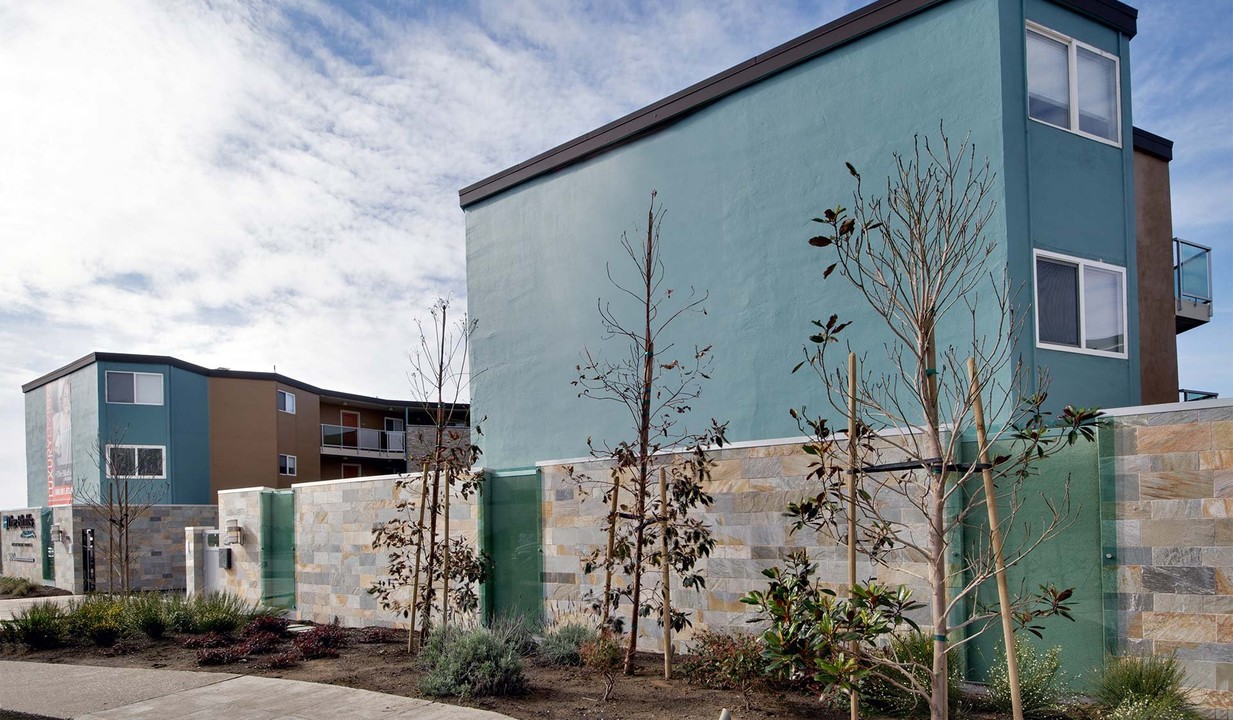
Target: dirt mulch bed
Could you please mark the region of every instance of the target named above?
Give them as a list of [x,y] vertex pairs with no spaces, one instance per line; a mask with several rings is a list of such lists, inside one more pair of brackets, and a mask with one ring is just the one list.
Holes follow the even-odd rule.
[[0,593],[0,600],[21,599],[28,599],[69,595],[73,594],[69,591],[54,587],[40,585],[25,594],[4,594]]
[[[722,708],[729,708],[735,720],[847,718],[845,712],[823,710],[812,696],[786,693],[758,693],[752,697],[752,708],[745,710],[739,693],[695,687],[683,679],[662,680],[662,659],[654,655],[639,656],[638,676],[618,678],[612,698],[606,703],[599,702],[603,692],[601,676],[584,668],[549,667],[529,657],[524,666],[531,689],[525,696],[460,700],[449,698],[442,701],[496,711],[522,720],[565,719],[600,720],[716,720]],[[143,638],[127,638],[109,650],[79,643],[49,650],[32,651],[10,645],[0,646],[0,659],[103,666],[225,672],[333,684],[405,696],[415,696],[420,674],[403,641],[379,644],[359,644],[360,630],[348,630],[351,642],[340,650],[340,658],[307,660],[295,667],[275,670],[265,666],[264,655],[222,666],[202,667],[197,665],[197,651],[179,645],[190,636],[179,636],[156,642]],[[291,649],[290,640],[283,641],[275,652]]]

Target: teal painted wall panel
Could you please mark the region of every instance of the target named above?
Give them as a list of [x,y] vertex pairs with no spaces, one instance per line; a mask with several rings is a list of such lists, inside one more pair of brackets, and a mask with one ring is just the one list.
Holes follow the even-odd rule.
[[[585,454],[588,434],[600,440],[626,436],[627,422],[617,407],[580,399],[571,384],[582,348],[615,353],[623,348],[605,343],[595,306],[601,296],[625,310],[604,275],[609,262],[622,279],[630,280],[618,243],[621,232],[644,228],[650,190],[656,189],[667,212],[662,237],[669,288],[709,290],[708,315],[684,318],[670,339],[686,352],[694,343],[715,345],[714,379],[695,406],[695,430],[711,416],[730,422],[730,440],[752,440],[800,434],[787,409],[825,406],[815,381],[790,373],[809,334],[809,321],[837,313],[852,320],[862,349],[885,371],[881,344],[888,335],[842,280],[820,281],[828,254],[808,247],[812,216],[837,203],[850,205],[852,185],[843,163],[853,161],[875,193],[892,167],[892,150],[909,151],[914,133],[935,135],[940,120],[956,139],[971,131],[979,158],[988,155],[994,171],[1002,178],[1003,111],[999,2],[957,0],[928,11],[741,91],[651,136],[518,187],[467,209],[468,309],[479,324],[472,346],[474,417],[488,416],[484,426],[485,465],[500,468]],[[1006,223],[1000,206],[988,231],[996,246],[993,268],[1004,262]],[[945,344],[963,323],[955,317],[939,338]],[[991,331],[991,318],[980,317],[981,332]]]
[[[67,388],[69,428],[60,430],[60,443],[68,445],[58,461],[63,470],[72,480],[74,494],[97,492],[98,468],[95,457],[98,424],[97,373],[91,365],[55,382],[44,385],[24,394],[27,485],[27,502],[30,507],[45,506],[48,501],[48,416],[47,393],[54,390],[59,395]],[[63,401],[53,398],[53,407]],[[64,421],[55,419],[53,426]]]

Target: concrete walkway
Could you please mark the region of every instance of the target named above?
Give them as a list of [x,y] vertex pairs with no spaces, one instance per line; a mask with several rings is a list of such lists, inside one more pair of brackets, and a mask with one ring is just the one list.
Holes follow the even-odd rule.
[[81,720],[314,720],[508,720],[507,716],[487,711],[331,685],[232,674],[0,661],[0,709],[54,718]]

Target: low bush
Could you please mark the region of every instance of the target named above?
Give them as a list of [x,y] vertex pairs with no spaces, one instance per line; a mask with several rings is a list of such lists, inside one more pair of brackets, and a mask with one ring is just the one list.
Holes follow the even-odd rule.
[[304,659],[335,658],[339,657],[338,649],[331,645],[318,634],[311,631],[296,636],[293,641],[294,646]]
[[132,631],[140,633],[153,640],[159,640],[165,635],[169,625],[167,613],[167,604],[162,594],[149,592],[135,594],[127,597],[124,604],[125,618],[125,623]]
[[8,577],[0,577],[0,595],[14,597],[26,597],[35,593],[39,590],[41,586],[24,578]]
[[542,624],[519,617],[512,618],[498,618],[489,625],[489,629],[501,642],[510,646],[522,657],[526,657],[536,654],[538,647],[536,636]]
[[1166,720],[1176,717],[1186,720],[1200,717],[1184,688],[1186,676],[1182,663],[1173,656],[1129,656],[1107,659],[1104,667],[1094,682],[1092,694],[1099,705],[1115,714],[1109,716],[1123,718],[1153,717]]
[[208,648],[197,651],[197,664],[203,666],[213,666],[229,664],[239,659],[239,655],[231,648]]
[[750,693],[763,678],[765,663],[762,657],[762,644],[756,637],[748,633],[701,630],[695,634],[692,654],[682,658],[680,666],[682,672],[691,683],[714,689],[738,690],[746,707],[748,707]]
[[186,597],[182,595],[164,596],[164,611],[169,627],[176,632],[197,634],[210,632],[227,633],[233,632],[245,626],[257,616],[271,614],[268,610],[255,606],[230,592],[213,592]]
[[229,637],[223,634],[215,632],[211,632],[187,638],[181,643],[183,647],[190,649],[214,649],[228,647],[233,644],[233,640]]
[[[1041,651],[1029,642],[1016,638],[1015,645],[1018,660],[1021,698],[1024,716],[1028,718],[1048,717],[1056,713],[1065,690],[1065,679],[1060,670],[1060,646]],[[989,703],[996,710],[1007,713],[1011,712],[1012,704],[1004,649],[998,651],[988,677]]]
[[600,673],[604,682],[603,702],[607,702],[614,688],[617,675],[623,670],[624,653],[615,636],[610,631],[602,631],[592,641],[582,644],[580,652],[584,665]]
[[238,654],[245,656],[264,654],[269,652],[276,648],[280,640],[279,636],[271,632],[266,632],[262,631],[249,633],[235,648]]
[[[923,696],[908,691],[898,686],[928,689],[930,685],[933,656],[933,638],[917,631],[893,637],[884,651],[887,657],[900,665],[903,670],[885,667],[880,670],[881,675],[871,674],[862,682],[860,693],[862,701],[888,715],[900,717],[929,716],[928,703]],[[961,669],[957,653],[951,652],[949,656],[950,675],[948,685],[948,697],[954,710],[960,698]]]
[[521,694],[527,689],[527,681],[523,672],[521,648],[511,635],[495,632],[491,629],[480,627],[469,629],[454,627],[438,627],[431,632],[420,652],[418,662],[424,673],[419,684],[420,691],[429,696],[450,697],[497,696]]
[[581,623],[565,623],[548,631],[539,646],[538,653],[542,660],[551,665],[564,666],[582,666],[582,659],[580,651],[582,645],[594,640],[596,636],[596,629]]
[[39,601],[17,612],[11,620],[0,623],[6,628],[5,634],[12,642],[23,644],[34,650],[56,647],[63,642],[69,630],[68,623],[68,612],[58,604],[47,601]]
[[74,635],[88,639],[96,645],[102,647],[110,647],[120,638],[125,629],[125,602],[122,596],[98,594],[71,601],[69,607],[69,629]]
[[279,637],[285,636],[291,621],[275,615],[262,613],[255,616],[245,625],[241,632],[242,637],[260,633],[271,633]]
[[284,669],[296,666],[304,659],[299,650],[294,649],[274,654],[267,657],[264,662],[264,666],[270,669]]

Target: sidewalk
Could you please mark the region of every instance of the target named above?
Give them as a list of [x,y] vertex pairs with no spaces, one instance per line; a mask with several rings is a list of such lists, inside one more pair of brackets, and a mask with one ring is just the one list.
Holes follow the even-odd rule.
[[318,720],[506,720],[507,716],[487,711],[331,685],[232,674],[0,661],[0,709],[56,718],[80,720]]

